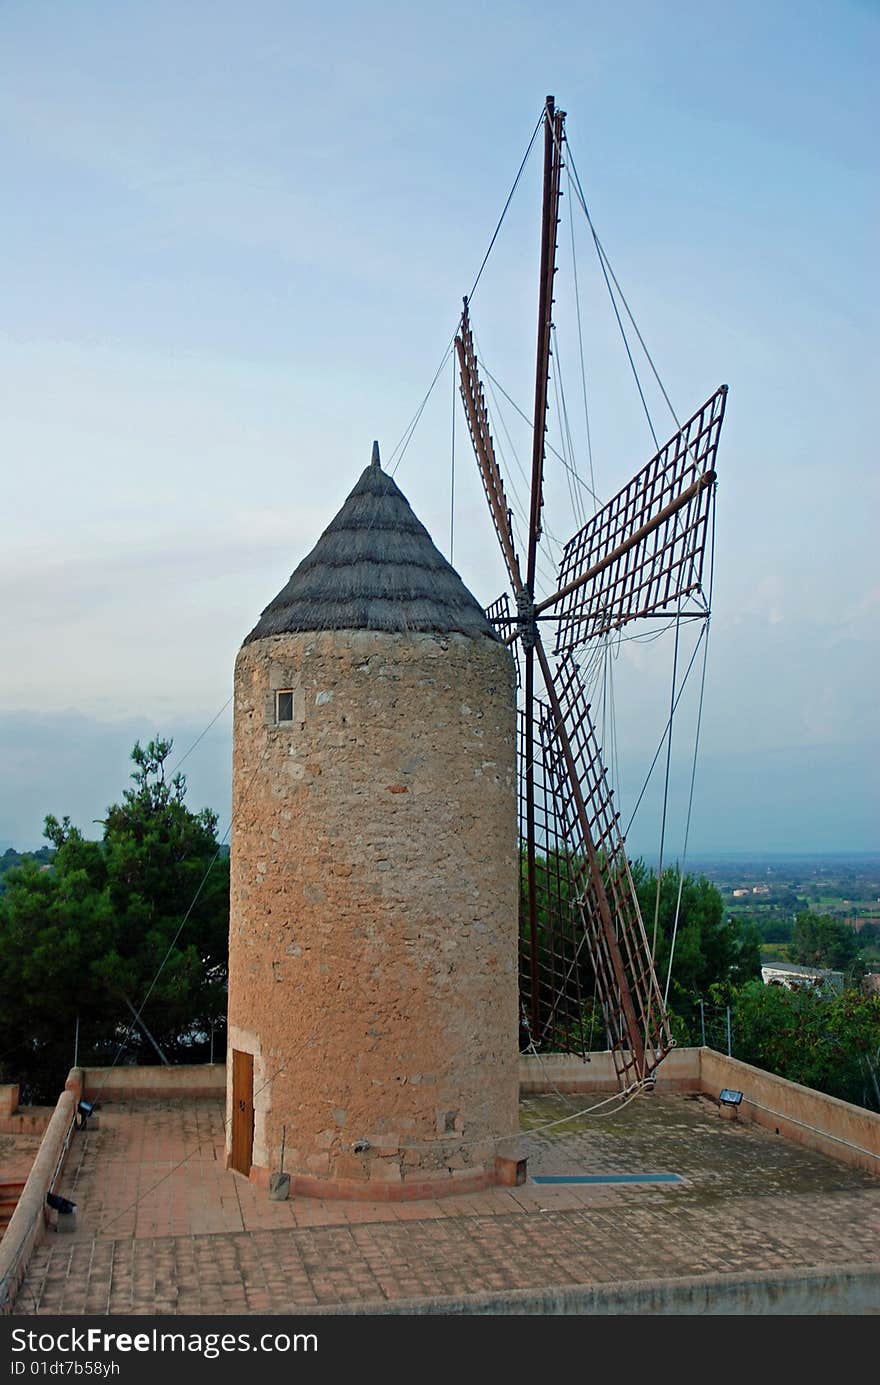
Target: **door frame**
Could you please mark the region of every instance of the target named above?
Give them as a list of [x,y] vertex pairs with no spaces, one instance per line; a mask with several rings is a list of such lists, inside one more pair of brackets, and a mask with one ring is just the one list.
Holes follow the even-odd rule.
[[248,1052],[232,1049],[232,1110],[230,1154],[229,1167],[249,1177],[253,1156],[254,1126],[253,1083],[254,1055]]

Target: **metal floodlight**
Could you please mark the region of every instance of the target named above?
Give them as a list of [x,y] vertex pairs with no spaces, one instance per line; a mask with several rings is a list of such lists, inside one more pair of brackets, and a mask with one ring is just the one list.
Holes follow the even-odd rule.
[[88,1118],[93,1113],[95,1103],[82,1099],[77,1103],[77,1112],[79,1119],[79,1128],[84,1129]]
[[720,1105],[737,1107],[741,1104],[743,1097],[742,1091],[725,1088],[721,1090],[718,1100]]
[[47,1205],[61,1214],[66,1215],[73,1213],[76,1208],[76,1204],[72,1201],[52,1192],[47,1192],[46,1197]]

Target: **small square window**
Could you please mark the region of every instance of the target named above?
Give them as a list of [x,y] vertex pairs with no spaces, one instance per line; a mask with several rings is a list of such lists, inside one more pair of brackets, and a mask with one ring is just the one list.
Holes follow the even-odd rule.
[[276,691],[276,724],[291,723],[294,718],[293,705],[294,695],[292,690]]

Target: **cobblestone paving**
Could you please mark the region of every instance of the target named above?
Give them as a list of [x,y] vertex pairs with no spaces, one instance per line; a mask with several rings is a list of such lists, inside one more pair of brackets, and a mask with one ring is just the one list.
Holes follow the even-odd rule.
[[[302,1199],[270,1204],[265,1193],[223,1168],[222,1110],[216,1102],[114,1104],[101,1114],[100,1129],[78,1136],[58,1189],[78,1202],[80,1227],[73,1235],[49,1235],[35,1253],[16,1305],[17,1313],[292,1313],[323,1306],[394,1303],[409,1299],[684,1276],[877,1263],[880,1226],[880,1180],[804,1150],[748,1123],[720,1122],[714,1103],[694,1097],[652,1095],[607,1118],[587,1118],[528,1136],[531,1173],[679,1173],[683,1182],[672,1185],[534,1185],[409,1204],[358,1204]],[[522,1103],[526,1131],[578,1109],[576,1099],[538,1097]]]

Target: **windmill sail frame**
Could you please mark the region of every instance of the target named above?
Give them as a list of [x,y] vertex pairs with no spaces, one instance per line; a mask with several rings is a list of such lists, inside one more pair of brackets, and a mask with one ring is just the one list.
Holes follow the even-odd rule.
[[[715,477],[714,464],[726,396],[723,386],[616,496],[573,536],[564,549],[557,592],[535,604],[536,553],[541,534],[554,275],[565,116],[548,96],[544,112],[545,152],[532,469],[525,574],[521,567],[501,471],[496,457],[466,299],[456,339],[461,394],[479,470],[511,585],[486,611],[502,640],[516,646],[521,708],[518,742],[521,859],[520,960],[522,1014],[530,1045],[588,1054],[587,1013],[599,1007],[622,1090],[652,1081],[652,1074],[673,1043],[614,802],[574,650],[633,619],[665,611],[680,615],[683,601],[699,591]],[[556,620],[556,669],[544,648],[539,621]]]
[[657,614],[676,615],[681,601],[701,589],[706,538],[715,478],[714,464],[728,389],[723,385],[608,504],[602,507],[565,545],[559,567],[557,594],[536,608],[539,615],[551,607],[559,621],[555,652],[560,655],[639,618]]

